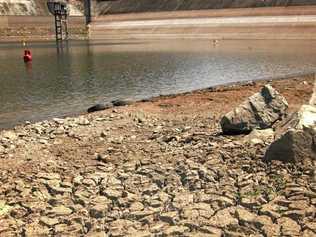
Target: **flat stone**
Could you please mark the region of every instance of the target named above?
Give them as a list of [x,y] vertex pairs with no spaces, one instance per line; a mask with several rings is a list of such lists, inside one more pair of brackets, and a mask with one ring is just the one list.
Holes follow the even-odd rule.
[[221,229],[210,226],[209,226],[203,225],[205,226],[200,226],[199,229],[201,232],[208,234],[205,236],[217,237],[221,237],[223,234]]
[[36,222],[34,222],[25,226],[24,232],[24,236],[28,237],[39,236],[49,236],[49,229],[45,226],[43,226]]
[[102,192],[108,197],[108,198],[113,200],[116,199],[120,198],[122,195],[122,191],[120,190],[111,189],[107,189]]
[[53,209],[49,211],[49,214],[52,214],[56,216],[63,216],[72,214],[73,210],[72,212],[72,209],[69,208],[62,205],[59,206],[51,208]]
[[106,211],[108,208],[109,207],[105,204],[97,204],[93,206],[90,210],[90,212],[89,212],[91,217],[96,218],[101,218],[105,217],[106,213]]
[[236,215],[238,219],[241,223],[248,223],[246,222],[250,223],[254,221],[254,220],[257,216],[254,214],[250,212],[245,209],[239,208],[237,208],[236,211]]
[[168,223],[171,225],[175,225],[179,220],[179,217],[178,212],[174,211],[172,212],[168,212],[160,214],[159,217],[160,220]]
[[316,234],[316,232],[314,232],[308,229],[304,230],[301,236],[304,237],[308,237],[315,236]]
[[215,226],[215,227],[224,228],[229,225],[236,225],[238,224],[238,220],[231,215],[229,208],[227,208],[219,211],[210,219],[209,224]]
[[85,126],[90,125],[90,121],[88,119],[84,118],[79,118],[77,122],[78,126],[79,125]]
[[264,144],[265,142],[269,143],[273,141],[274,139],[274,133],[273,129],[269,128],[269,129],[258,130],[258,129],[253,130],[251,133],[244,138],[245,141],[251,144],[257,145],[258,144]]
[[5,131],[2,133],[2,137],[6,138],[12,141],[16,140],[18,137],[16,133],[12,131]]
[[283,217],[277,220],[277,224],[280,226],[282,234],[285,236],[300,236],[300,234],[301,228],[299,224],[298,226],[298,223],[291,219],[287,217]]
[[266,204],[262,205],[262,206],[259,212],[260,212],[261,215],[266,215],[270,217],[274,220],[275,220],[281,217],[280,213],[278,211],[280,207],[280,206],[270,203]]
[[311,230],[316,233],[316,221],[312,222],[309,222],[305,223],[305,227]]
[[164,234],[168,236],[172,236],[176,235],[180,236],[184,234],[185,232],[189,231],[189,228],[185,226],[172,226],[168,227],[168,228],[164,230]]
[[296,221],[302,220],[305,216],[305,210],[292,210],[290,211],[285,211],[282,216],[291,218],[292,219]]
[[56,218],[51,218],[44,216],[40,218],[40,222],[45,225],[49,227],[51,227],[57,225],[59,222],[60,221]]
[[45,179],[48,180],[60,180],[60,174],[56,173],[40,173],[36,176],[39,178]]
[[130,215],[131,216],[136,219],[136,220],[141,219],[148,216],[155,214],[155,211],[149,210],[142,210],[144,211],[139,211],[131,212]]
[[104,231],[89,231],[89,233],[85,236],[88,237],[108,237],[108,234]]
[[0,217],[9,213],[12,208],[12,207],[6,204],[6,201],[2,200],[0,200]]
[[185,206],[193,203],[193,194],[188,193],[184,192],[186,193],[177,193],[174,199],[173,200],[173,206],[179,209],[183,208]]
[[131,212],[138,211],[142,211],[144,209],[144,205],[140,202],[133,202],[130,206],[129,208]]

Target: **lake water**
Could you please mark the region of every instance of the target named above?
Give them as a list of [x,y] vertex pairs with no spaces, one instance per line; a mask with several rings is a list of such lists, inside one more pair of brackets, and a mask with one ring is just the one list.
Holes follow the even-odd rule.
[[211,41],[165,41],[143,42],[104,42],[74,41],[70,42],[61,49],[57,50],[54,42],[46,43],[28,43],[33,55],[33,63],[25,65],[22,60],[23,48],[21,44],[0,44],[0,128],[9,127],[27,120],[34,121],[84,112],[90,106],[100,102],[108,102],[115,99],[129,99],[136,100],[166,94],[176,93],[194,90],[231,82],[271,78],[306,72],[314,72],[316,68],[316,41],[221,41],[214,45]]

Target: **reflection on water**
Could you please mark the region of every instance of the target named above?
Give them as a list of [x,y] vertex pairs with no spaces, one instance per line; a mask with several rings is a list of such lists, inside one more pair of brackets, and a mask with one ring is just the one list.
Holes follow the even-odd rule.
[[15,44],[0,44],[0,102],[0,127],[6,127],[27,120],[36,120],[81,112],[97,102],[110,101],[114,99],[140,99],[160,95],[187,91],[230,82],[248,80],[277,77],[291,74],[314,71],[316,67],[316,45],[314,41],[170,41],[144,42],[94,42],[83,41],[72,42],[57,50],[55,43],[34,43],[30,45],[33,55],[33,62],[29,64],[24,64],[21,55],[23,51],[22,46]]

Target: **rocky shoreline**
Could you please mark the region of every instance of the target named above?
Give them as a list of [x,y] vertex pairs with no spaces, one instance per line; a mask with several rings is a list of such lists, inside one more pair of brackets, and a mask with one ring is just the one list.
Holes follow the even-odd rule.
[[[267,82],[260,81],[241,85],[224,86],[172,96],[165,96],[110,109],[73,118],[57,119],[19,126],[14,129],[0,132],[0,236],[312,236],[316,235],[316,189],[315,162],[308,165],[303,164],[283,163],[279,161],[264,162],[262,158],[271,140],[252,139],[251,135],[223,135],[219,125],[221,117],[251,95],[259,91]],[[308,102],[313,91],[314,74],[287,79],[268,82],[287,99],[289,106],[289,112],[296,112],[303,104]]]

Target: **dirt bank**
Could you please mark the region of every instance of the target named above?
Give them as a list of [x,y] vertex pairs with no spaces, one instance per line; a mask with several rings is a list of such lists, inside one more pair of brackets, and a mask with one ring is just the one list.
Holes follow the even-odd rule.
[[[55,40],[55,25],[53,16],[0,16],[0,41],[19,41],[26,40],[30,41],[47,40]],[[85,17],[69,17],[68,21],[69,33],[71,39],[83,39],[87,38],[87,30],[85,21]]]
[[[312,236],[316,234],[316,188],[315,163],[307,167],[283,164],[278,162],[264,163],[261,159],[267,146],[268,142],[250,143],[246,136],[221,136],[218,122],[221,116],[261,88],[267,82],[258,82],[240,86],[226,86],[179,95],[156,98],[152,100],[73,118],[59,119],[21,126],[9,131],[3,131],[0,136],[0,236],[20,235],[25,236],[77,236],[81,235],[100,236],[219,236]],[[309,101],[313,88],[314,76],[304,76],[295,78],[270,82],[289,101],[290,111],[295,111],[301,104]]]
[[212,10],[181,11],[167,12],[155,12],[101,15],[93,18],[90,28],[89,35],[91,39],[166,39],[175,38],[179,39],[188,38],[197,39],[201,38],[205,39],[316,39],[316,34],[314,28],[316,18],[314,17],[316,10],[315,6],[309,6],[307,7],[281,7],[259,8],[226,9]]

